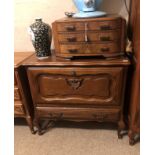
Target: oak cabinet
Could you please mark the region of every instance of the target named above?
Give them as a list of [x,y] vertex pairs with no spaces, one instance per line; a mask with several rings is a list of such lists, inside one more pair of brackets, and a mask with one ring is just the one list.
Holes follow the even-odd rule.
[[121,132],[125,127],[123,112],[124,102],[124,95],[126,83],[126,79],[128,67],[130,65],[130,61],[126,57],[122,57],[115,59],[97,59],[93,58],[89,59],[81,59],[69,60],[53,56],[52,56],[47,59],[43,60],[38,60],[33,54],[30,58],[23,62],[23,66],[26,68],[33,102],[34,108],[34,113],[35,125],[38,129],[38,134],[42,134],[43,130],[40,123],[42,119],[49,119],[53,121],[63,120],[82,121],[112,122],[118,124],[118,137],[121,138],[122,136]]

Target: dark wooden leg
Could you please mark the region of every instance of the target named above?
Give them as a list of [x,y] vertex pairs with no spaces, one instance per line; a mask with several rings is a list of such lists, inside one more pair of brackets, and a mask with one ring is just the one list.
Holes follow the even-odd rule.
[[133,139],[129,139],[129,143],[132,147],[135,143],[135,140]]
[[35,126],[37,127],[38,131],[38,135],[42,135],[43,133],[42,134],[42,129],[40,124],[40,120],[37,116],[35,119]]
[[135,143],[134,137],[134,133],[130,130],[128,134],[129,138],[129,143],[130,145],[134,145]]
[[46,131],[49,129],[53,128],[55,125],[56,121],[52,120],[47,120],[42,128],[45,132]]
[[135,133],[131,130],[130,129],[128,134],[129,138],[129,144],[132,146],[137,142],[141,139],[140,138],[139,134]]
[[30,116],[29,116],[25,118],[27,119],[26,120],[32,134],[35,134],[36,133],[34,129],[33,122]]
[[123,138],[123,134],[122,136],[121,131],[123,130],[119,129],[118,129],[117,133],[118,131],[117,135],[118,133],[118,138],[121,139]]
[[124,132],[126,128],[126,126],[123,120],[120,120],[118,123],[118,129],[117,134],[118,132],[118,138],[121,139],[123,138]]

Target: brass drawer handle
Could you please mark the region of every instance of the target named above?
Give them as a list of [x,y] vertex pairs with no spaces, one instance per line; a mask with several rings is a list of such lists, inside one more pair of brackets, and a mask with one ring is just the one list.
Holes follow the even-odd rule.
[[75,31],[76,30],[75,26],[67,26],[65,27],[67,31]]
[[103,122],[101,121],[104,121],[104,119],[108,118],[108,114],[93,114],[93,118],[94,116],[95,120]]
[[108,48],[101,48],[101,52],[109,52],[111,50]]
[[104,26],[100,26],[100,30],[110,30],[110,26],[108,25],[102,25]]
[[69,49],[67,50],[71,53],[77,53],[79,51],[76,49]]
[[68,40],[66,41],[71,42],[76,42],[77,38],[76,40],[76,37],[71,37],[66,39]]
[[72,87],[73,90],[77,90],[81,87],[83,80],[84,79],[76,78],[69,78],[71,79],[66,79],[66,84],[67,82],[68,86]]
[[110,41],[110,37],[109,36],[107,37],[102,36],[101,38],[100,36],[100,41]]

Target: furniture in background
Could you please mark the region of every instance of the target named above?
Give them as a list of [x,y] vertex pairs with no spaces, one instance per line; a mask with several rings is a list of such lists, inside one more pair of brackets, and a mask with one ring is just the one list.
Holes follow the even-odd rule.
[[128,36],[132,43],[133,47],[132,67],[131,78],[131,86],[130,91],[129,116],[129,141],[131,145],[135,144],[138,139],[139,142],[140,132],[140,0],[132,0],[130,14],[129,23],[129,27]]
[[27,76],[27,75],[24,69],[21,65],[23,61],[31,55],[32,55],[32,53],[26,52],[15,52],[14,57],[14,116],[17,117],[21,117],[26,119],[27,123],[28,124],[30,129],[33,134],[35,133],[33,127],[33,109],[31,96],[30,92],[29,87]]
[[112,57],[117,56],[124,55],[126,44],[126,24],[125,20],[118,16],[110,15],[112,16],[108,16],[100,18],[74,19],[76,18],[65,18],[58,20],[57,20],[53,23],[52,24],[52,28],[54,41],[55,51],[56,56],[71,58],[77,56],[95,56]]
[[124,105],[124,95],[126,83],[126,79],[128,67],[130,63],[129,59],[123,56],[116,59],[100,59],[90,58],[70,60],[57,57],[53,56],[45,60],[39,60],[33,55],[25,60],[22,64],[27,71],[33,102],[34,108],[34,112],[35,124],[38,129],[38,133],[40,136],[43,132],[41,125],[41,119],[50,119],[54,121],[62,120],[85,121],[112,122],[118,124],[118,137],[122,139],[122,131],[125,128],[123,111]]

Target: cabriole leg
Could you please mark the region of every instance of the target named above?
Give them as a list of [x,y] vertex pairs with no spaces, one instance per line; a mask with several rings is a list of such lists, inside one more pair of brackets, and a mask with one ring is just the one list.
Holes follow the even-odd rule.
[[25,118],[27,119],[26,120],[32,134],[35,134],[36,133],[34,129],[33,122],[30,116],[29,116]]

